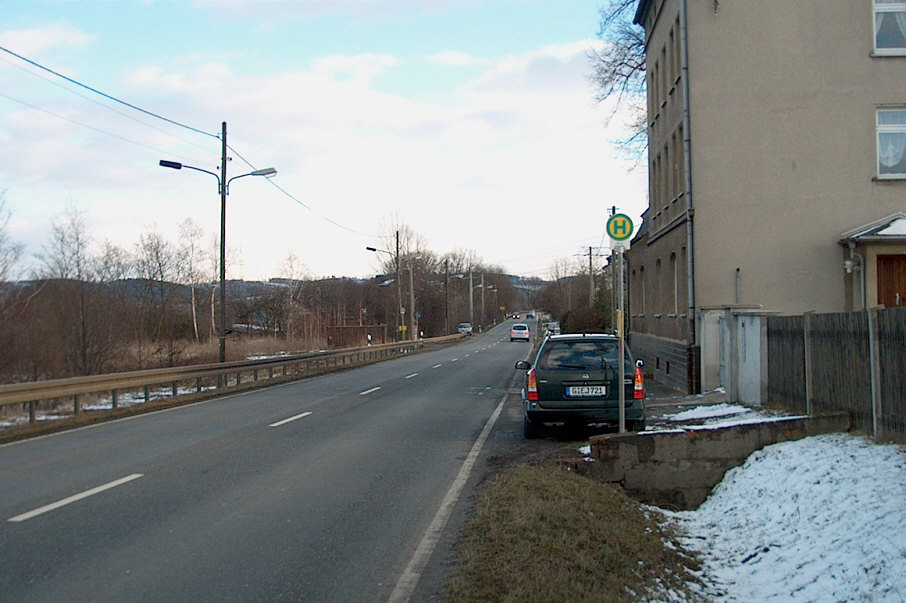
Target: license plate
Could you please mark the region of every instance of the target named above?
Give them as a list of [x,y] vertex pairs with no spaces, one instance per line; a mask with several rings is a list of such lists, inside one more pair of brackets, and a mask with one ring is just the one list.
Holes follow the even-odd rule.
[[603,386],[571,386],[566,388],[566,395],[569,397],[606,397],[606,388]]

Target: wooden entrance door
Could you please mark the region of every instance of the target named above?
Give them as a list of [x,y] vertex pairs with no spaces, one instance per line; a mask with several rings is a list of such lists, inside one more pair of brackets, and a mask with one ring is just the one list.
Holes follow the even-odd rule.
[[906,255],[878,255],[877,260],[878,276],[877,280],[878,294],[878,303],[888,308],[906,307]]

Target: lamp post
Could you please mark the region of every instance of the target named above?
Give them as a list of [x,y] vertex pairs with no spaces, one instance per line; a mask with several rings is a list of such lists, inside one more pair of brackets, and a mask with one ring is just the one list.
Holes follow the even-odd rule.
[[402,332],[400,314],[404,312],[402,305],[400,273],[399,246],[399,231],[396,231],[396,250],[395,254],[389,251],[372,247],[366,247],[366,250],[377,253],[385,253],[394,257],[394,261],[396,272],[397,294],[397,309],[396,313],[397,321],[397,340],[402,341]]
[[221,174],[211,171],[167,160],[160,160],[159,166],[178,170],[183,168],[206,173],[212,175],[217,179],[221,202],[220,247],[220,264],[219,268],[220,292],[220,305],[221,309],[219,331],[219,360],[222,364],[226,359],[226,308],[225,265],[226,209],[226,198],[229,192],[229,184],[234,180],[248,176],[258,176],[273,177],[277,172],[273,167],[242,174],[225,180],[226,174],[226,122],[222,123],[222,136],[223,148]]

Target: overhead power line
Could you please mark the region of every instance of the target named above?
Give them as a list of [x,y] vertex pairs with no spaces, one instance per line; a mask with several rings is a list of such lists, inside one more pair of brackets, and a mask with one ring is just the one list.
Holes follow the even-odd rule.
[[[38,63],[4,47],[0,46],[0,50],[44,71],[109,100],[144,114],[190,131],[221,140],[220,134],[211,133],[163,116],[122,100],[76,80]],[[161,150],[128,139],[40,108],[28,103],[0,93],[4,97],[18,103],[103,134],[156,151]],[[269,181],[274,187],[290,199],[332,225],[352,233],[367,237],[374,237],[375,235],[361,232],[340,223],[317,212],[311,207],[284,189],[271,180]],[[227,144],[227,148],[252,169],[258,169],[231,146]],[[154,127],[142,122],[137,122],[149,127]]]
[[0,50],[9,54],[38,68],[50,73],[67,81],[110,100],[165,122],[190,130],[197,133],[219,139],[219,135],[208,132],[202,130],[165,117],[142,108],[107,94],[62,74],[14,52],[4,47],[0,46]]

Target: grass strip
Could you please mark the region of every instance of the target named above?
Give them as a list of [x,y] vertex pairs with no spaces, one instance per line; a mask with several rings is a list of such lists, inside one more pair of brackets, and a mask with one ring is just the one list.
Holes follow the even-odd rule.
[[616,488],[576,474],[555,463],[514,468],[496,476],[489,484],[460,540],[458,567],[444,589],[446,600],[459,602],[480,601],[520,602],[583,601],[698,600],[696,584],[697,559],[682,550],[663,517],[656,510],[632,500]]

